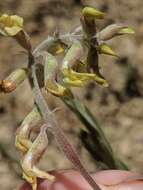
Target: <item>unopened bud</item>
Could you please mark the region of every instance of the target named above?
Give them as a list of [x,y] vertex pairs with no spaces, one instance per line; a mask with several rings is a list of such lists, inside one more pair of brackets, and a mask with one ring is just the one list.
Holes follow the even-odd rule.
[[125,34],[133,34],[134,32],[134,30],[133,29],[122,24],[112,24],[106,27],[98,33],[97,32],[96,38],[97,36],[97,39],[104,41],[112,39],[113,37]]
[[22,69],[17,69],[11,73],[8,77],[1,81],[1,88],[3,92],[8,93],[9,93],[16,89],[18,85],[19,85],[25,80],[27,76],[28,70],[24,68],[20,68]]
[[104,17],[104,13],[100,11],[99,11],[96,9],[92,7],[86,7],[84,8],[83,8],[82,12],[83,16],[87,18],[88,19],[103,19]]

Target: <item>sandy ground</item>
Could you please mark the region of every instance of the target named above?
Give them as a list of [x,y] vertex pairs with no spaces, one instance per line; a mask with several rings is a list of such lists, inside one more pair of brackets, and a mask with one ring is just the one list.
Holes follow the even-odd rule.
[[[45,38],[48,34],[53,34],[57,25],[61,32],[68,32],[79,24],[80,9],[84,5],[92,5],[107,13],[106,20],[98,23],[99,29],[110,23],[119,22],[125,23],[133,27],[137,33],[133,36],[119,37],[109,42],[120,57],[117,59],[106,56],[102,56],[100,60],[102,71],[105,77],[110,83],[110,89],[104,89],[96,85],[90,85],[83,89],[78,90],[78,95],[85,104],[89,107],[100,123],[111,144],[116,155],[126,163],[131,170],[142,172],[143,168],[143,132],[142,128],[143,116],[143,103],[142,99],[143,93],[143,19],[143,0],[132,0],[128,1],[120,0],[116,1],[112,0],[80,0],[30,0],[6,0],[0,2],[0,13],[6,13],[17,14],[24,17],[26,30],[31,36],[34,47]],[[17,90],[10,94],[4,95],[0,95],[0,180],[0,189],[5,190],[9,190],[13,189],[18,185],[22,183],[21,176],[21,171],[18,163],[19,159],[19,155],[14,147],[14,135],[17,128],[32,107],[33,103],[32,95],[27,81],[25,81]],[[61,111],[57,112],[57,119],[61,124],[71,143],[75,146],[86,166],[91,171],[96,170],[96,165],[85,149],[84,149],[77,136],[77,128],[81,126],[74,115],[55,97],[48,96],[48,101],[51,108],[52,109],[58,106],[62,107]],[[27,58],[20,47],[13,40],[8,38],[0,37],[0,79],[3,78],[15,68],[23,66]],[[53,137],[49,134],[50,143],[47,151],[39,166],[45,170],[72,168],[71,164],[59,150]]]

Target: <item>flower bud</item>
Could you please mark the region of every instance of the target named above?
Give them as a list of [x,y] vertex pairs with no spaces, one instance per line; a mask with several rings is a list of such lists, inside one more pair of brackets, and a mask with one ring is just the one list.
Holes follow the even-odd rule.
[[28,70],[24,68],[20,68],[22,69],[17,69],[11,73],[8,77],[1,81],[1,88],[3,92],[8,93],[9,93],[16,89],[18,85],[19,85],[26,79],[28,72]]
[[84,9],[83,7],[82,13],[85,18],[90,19],[103,19],[104,17],[104,13],[100,11],[99,11],[96,9],[92,7],[85,7]]
[[122,24],[112,24],[106,27],[98,33],[97,34],[96,36],[98,40],[104,41],[109,40],[116,36],[126,34],[133,34],[134,32],[134,30],[133,29]]

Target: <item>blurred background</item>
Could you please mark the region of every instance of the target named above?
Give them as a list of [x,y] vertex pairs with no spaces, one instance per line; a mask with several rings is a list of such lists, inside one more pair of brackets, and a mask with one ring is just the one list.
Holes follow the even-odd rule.
[[[120,159],[126,163],[131,170],[143,172],[143,131],[142,127],[143,117],[143,30],[143,0],[131,0],[129,1],[119,0],[41,0],[5,0],[0,2],[0,14],[5,13],[21,15],[25,21],[25,28],[31,37],[31,40],[34,47],[45,38],[53,33],[57,26],[62,34],[70,31],[79,25],[80,12],[82,7],[86,5],[94,6],[106,13],[106,18],[102,21],[98,21],[98,29],[102,29],[106,25],[117,22],[125,23],[130,26],[136,31],[135,35],[119,37],[109,42],[114,49],[118,54],[120,58],[114,58],[107,56],[101,56],[100,61],[101,71],[110,84],[110,88],[104,89],[92,83],[83,89],[77,89],[76,93],[81,100],[88,106],[102,127],[115,153]],[[33,100],[31,91],[27,80],[20,87],[10,94],[0,94],[0,189],[5,190],[16,189],[14,188],[22,183],[21,176],[21,171],[19,165],[19,156],[14,146],[14,141],[15,131],[25,117],[30,111],[33,104]],[[77,135],[78,128],[83,126],[81,124],[69,109],[57,98],[50,95],[47,98],[51,109],[60,106],[62,109],[56,113],[57,120],[60,122],[69,140],[77,150],[82,160],[91,172],[96,170],[96,164],[82,145]],[[0,79],[2,79],[10,73],[15,68],[24,66],[27,56],[23,53],[23,49],[18,46],[13,39],[0,36]],[[49,134],[49,145],[47,151],[39,165],[45,170],[62,169],[72,168],[71,164],[59,150],[53,136]]]

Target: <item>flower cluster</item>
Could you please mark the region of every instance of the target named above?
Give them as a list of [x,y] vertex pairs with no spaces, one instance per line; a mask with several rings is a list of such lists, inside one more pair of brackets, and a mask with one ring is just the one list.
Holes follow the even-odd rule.
[[[106,16],[102,12],[95,9],[91,7],[85,7],[82,11],[81,21],[80,38],[76,40],[76,33],[74,37],[71,34],[71,39],[72,43],[66,45],[60,38],[60,36],[56,36],[55,42],[51,44],[48,50],[49,53],[45,52],[41,52],[41,56],[43,57],[44,71],[44,79],[45,89],[49,92],[57,96],[61,96],[65,97],[70,95],[69,90],[70,87],[82,87],[86,85],[90,81],[94,81],[98,84],[108,88],[109,84],[100,73],[99,68],[98,58],[99,54],[105,54],[113,56],[117,56],[117,55],[106,42],[116,36],[127,34],[131,34],[135,32],[129,27],[125,25],[119,24],[112,24],[106,27],[102,30],[96,33],[96,28],[95,19],[102,19]],[[15,15],[11,16],[5,14],[0,17],[0,33],[4,35],[11,36],[17,36],[21,30],[23,32],[23,19],[20,17]],[[63,60],[59,67],[55,55],[61,54],[61,52],[64,56]],[[1,87],[5,89],[3,84]],[[91,50],[93,55],[91,55]]]
[[[98,84],[104,87],[108,87],[109,85],[107,81],[103,77],[100,73],[99,68],[98,58],[99,54],[104,54],[119,57],[111,48],[106,42],[116,36],[127,34],[132,34],[135,32],[130,27],[120,24],[113,24],[108,26],[99,32],[96,32],[96,28],[95,19],[102,19],[105,17],[103,13],[91,7],[86,7],[82,10],[81,23],[82,27],[80,29],[80,38],[76,40],[76,32],[74,37],[71,35],[72,44],[65,46],[65,50],[61,47],[60,49],[60,44],[57,44],[59,49],[64,50],[59,52],[64,54],[64,56],[61,64],[53,69],[57,71],[51,77],[51,69],[45,69],[45,76],[50,76],[52,80],[47,79],[46,86],[47,91],[57,96],[65,96],[69,95],[68,88],[73,87],[82,87],[86,85],[90,81],[94,81]],[[52,55],[48,55],[45,64],[50,65]],[[56,66],[56,59],[53,57],[54,62]],[[59,38],[60,41],[60,35]],[[60,74],[60,80],[59,76]],[[53,55],[54,57],[54,52]],[[55,83],[56,80],[56,85]]]
[[[94,81],[98,84],[104,87],[108,87],[109,85],[100,72],[98,58],[100,54],[105,54],[113,56],[117,56],[111,48],[106,42],[116,36],[135,33],[130,27],[120,24],[114,24],[110,25],[98,32],[97,32],[95,20],[105,18],[105,14],[91,7],[86,7],[82,10],[81,19],[81,26],[76,30],[68,35],[60,36],[59,34],[55,35],[47,46],[41,49],[37,52],[32,51],[31,45],[29,37],[23,28],[23,19],[16,15],[10,16],[4,13],[0,18],[0,33],[5,36],[13,37],[28,53],[29,57],[34,59],[41,58],[40,63],[44,70],[44,81],[40,84],[45,84],[40,88],[44,88],[48,92],[56,96],[63,97],[71,97],[71,87],[84,87],[89,81]],[[23,176],[32,186],[33,190],[36,190],[37,186],[37,177],[53,180],[55,178],[47,173],[37,168],[36,165],[40,158],[43,154],[47,147],[48,142],[46,132],[46,125],[43,124],[41,115],[36,106],[33,109],[24,120],[17,132],[15,144],[18,150],[19,150],[23,153],[21,164],[23,171]],[[3,80],[0,81],[0,90],[5,93],[8,93],[16,89],[18,85],[22,83],[31,73],[30,67],[15,70],[7,77]],[[38,136],[33,141],[30,137],[31,133],[36,126],[40,127]],[[60,62],[58,58],[59,54],[64,56]]]

